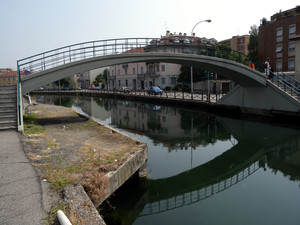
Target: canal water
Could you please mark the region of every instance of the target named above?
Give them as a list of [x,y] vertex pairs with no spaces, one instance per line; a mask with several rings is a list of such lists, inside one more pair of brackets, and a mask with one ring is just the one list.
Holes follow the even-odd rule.
[[38,102],[68,106],[80,113],[87,115],[100,122],[111,126],[147,143],[149,151],[149,157],[147,165],[148,175],[147,179],[139,182],[133,178],[115,193],[107,206],[102,208],[101,212],[108,225],[116,224],[131,225],[175,224],[244,225],[283,225],[299,224],[300,218],[300,134],[299,129],[272,124],[228,118],[200,111],[112,99],[64,97],[54,96],[37,96]]

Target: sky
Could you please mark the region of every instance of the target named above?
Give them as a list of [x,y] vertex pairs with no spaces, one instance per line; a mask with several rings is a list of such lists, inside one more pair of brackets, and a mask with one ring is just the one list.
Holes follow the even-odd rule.
[[199,21],[211,19],[211,23],[200,22],[193,31],[199,37],[214,38],[219,41],[231,38],[232,36],[249,34],[250,26],[255,25],[259,26],[262,18],[270,19],[273,14],[293,8],[300,4],[298,0],[275,1],[271,0],[253,0],[249,1],[233,0],[217,0],[211,1],[189,0],[77,0],[0,0],[0,68],[9,68],[16,69],[17,60],[46,51],[69,45],[88,41],[121,38],[143,38],[147,37],[160,38],[168,29],[171,33],[178,32],[190,34],[193,28]]

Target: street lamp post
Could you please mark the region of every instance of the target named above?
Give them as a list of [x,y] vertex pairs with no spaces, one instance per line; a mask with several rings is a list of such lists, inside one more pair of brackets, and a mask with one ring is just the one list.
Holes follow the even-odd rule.
[[[202,22],[206,22],[210,23],[212,21],[209,19],[205,20],[200,21],[194,25],[194,26],[191,32],[191,36],[193,36],[193,32],[195,28],[198,24]],[[191,93],[193,93],[193,70],[192,65],[190,69],[191,71],[191,76],[190,74],[191,78]],[[192,45],[192,39],[191,41],[191,47]]]

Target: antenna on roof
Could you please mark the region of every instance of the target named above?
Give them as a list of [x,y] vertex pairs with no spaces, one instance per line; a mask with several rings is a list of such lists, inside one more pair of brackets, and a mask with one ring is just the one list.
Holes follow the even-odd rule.
[[167,26],[167,22],[165,20],[164,24],[165,22],[165,30],[167,31],[168,30]]

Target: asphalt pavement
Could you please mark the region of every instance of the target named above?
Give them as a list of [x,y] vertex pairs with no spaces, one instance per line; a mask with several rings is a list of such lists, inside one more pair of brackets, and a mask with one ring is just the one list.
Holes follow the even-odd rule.
[[42,200],[43,200],[42,188],[38,177],[23,151],[20,141],[20,134],[15,131],[0,131],[0,225],[37,225],[44,224],[44,220],[46,213],[43,208]]

